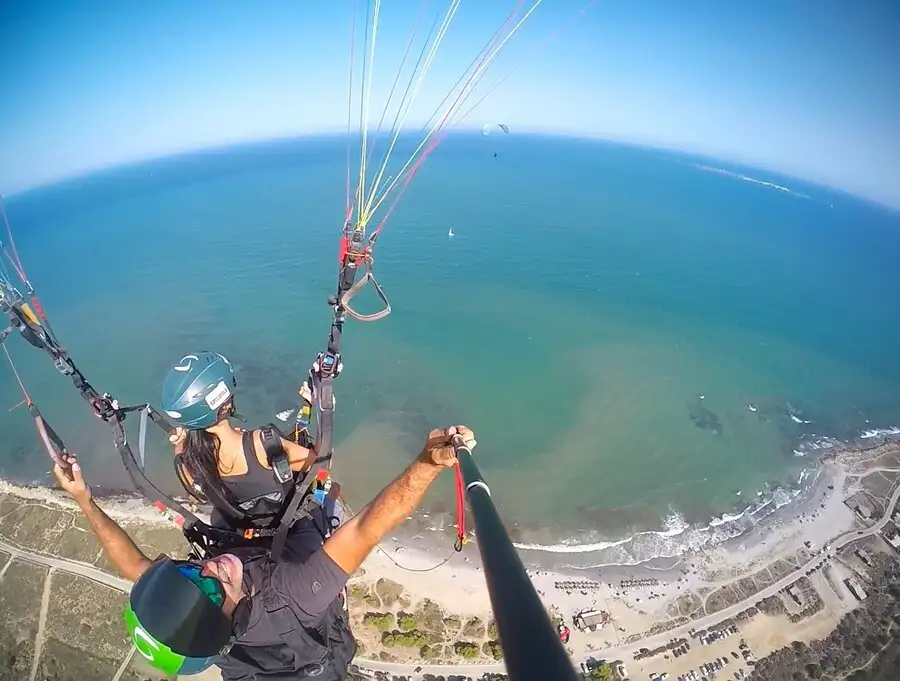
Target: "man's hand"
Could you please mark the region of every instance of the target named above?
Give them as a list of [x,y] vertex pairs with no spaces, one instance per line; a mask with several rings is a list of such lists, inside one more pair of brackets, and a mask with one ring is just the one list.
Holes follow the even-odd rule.
[[91,490],[84,478],[79,464],[74,456],[65,454],[62,458],[65,464],[64,467],[58,463],[54,464],[53,472],[60,486],[83,508],[89,504],[92,498]]
[[173,446],[175,454],[180,454],[183,450],[184,444],[187,437],[187,429],[178,425],[174,430],[170,432],[169,441]]
[[375,499],[341,527],[325,541],[324,552],[348,575],[354,573],[378,543],[393,530],[420,505],[429,487],[439,476],[444,468],[455,466],[456,458],[453,440],[459,437],[468,449],[475,448],[476,442],[473,432],[465,426],[456,426],[440,430],[435,430],[430,433],[419,456],[409,464],[405,471],[378,494]]
[[472,450],[477,444],[474,434],[470,429],[459,424],[442,430],[437,429],[430,432],[422,451],[419,456],[420,461],[445,468],[454,466],[457,461],[453,442],[456,437],[461,438],[466,447]]

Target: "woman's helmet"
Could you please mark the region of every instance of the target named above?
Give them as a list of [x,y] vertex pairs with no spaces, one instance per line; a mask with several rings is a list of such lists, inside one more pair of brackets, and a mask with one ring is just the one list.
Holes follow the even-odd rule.
[[195,674],[212,665],[218,655],[227,652],[232,634],[232,622],[221,609],[225,593],[214,587],[215,578],[200,575],[199,565],[165,558],[154,563],[135,583],[123,615],[126,627],[138,653],[154,666],[169,675]]
[[203,429],[218,423],[220,407],[232,397],[237,384],[231,364],[222,354],[206,351],[185,355],[169,372],[164,381],[162,391],[162,407],[166,414],[178,424],[190,429]]

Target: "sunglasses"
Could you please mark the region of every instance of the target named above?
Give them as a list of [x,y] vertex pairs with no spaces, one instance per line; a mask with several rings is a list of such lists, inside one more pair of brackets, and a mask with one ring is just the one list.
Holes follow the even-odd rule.
[[206,596],[217,606],[221,606],[225,600],[225,592],[224,587],[218,578],[208,575],[202,575],[202,566],[188,562],[180,562],[176,564],[179,572],[186,577],[199,588],[202,593]]

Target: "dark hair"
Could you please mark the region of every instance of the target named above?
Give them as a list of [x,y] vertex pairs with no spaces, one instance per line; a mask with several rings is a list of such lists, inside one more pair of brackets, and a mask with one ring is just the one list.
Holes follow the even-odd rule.
[[[196,496],[199,491],[202,495],[201,501],[208,501],[206,491],[212,487],[233,506],[237,506],[238,501],[224,484],[218,469],[218,456],[220,444],[219,436],[202,429],[189,429],[181,453],[176,461],[176,470],[182,483],[188,491]],[[219,409],[217,423],[226,418],[234,411],[233,400],[229,400]],[[194,484],[190,485],[187,479],[193,479]],[[184,475],[185,470],[191,478]]]

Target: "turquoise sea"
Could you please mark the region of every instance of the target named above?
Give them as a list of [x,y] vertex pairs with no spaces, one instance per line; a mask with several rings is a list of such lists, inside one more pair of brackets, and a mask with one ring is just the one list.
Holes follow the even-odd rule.
[[[505,519],[523,542],[550,544],[620,539],[642,529],[676,538],[686,525],[701,526],[793,488],[819,452],[801,442],[826,436],[844,439],[900,421],[900,214],[790,177],[664,151],[573,139],[509,135],[499,140],[461,134],[450,138],[426,161],[377,243],[375,268],[395,311],[377,324],[347,323],[344,339],[345,372],[339,378],[336,471],[351,501],[361,504],[410,460],[428,429],[458,422],[472,426],[479,439],[477,454]],[[345,140],[325,138],[276,142],[202,152],[112,170],[8,198],[7,208],[23,261],[57,332],[88,379],[125,403],[158,402],[161,379],[169,365],[193,349],[218,349],[235,363],[240,384],[239,409],[255,424],[285,408],[327,333],[345,191]],[[106,430],[44,356],[14,337],[8,347],[35,401],[84,463],[94,484],[128,485]],[[47,466],[24,408],[6,411],[22,398],[9,370],[0,370],[0,476],[20,481],[47,481]],[[167,489],[176,490],[165,438],[151,430],[149,470]],[[452,507],[450,477],[428,497],[432,511]]]

